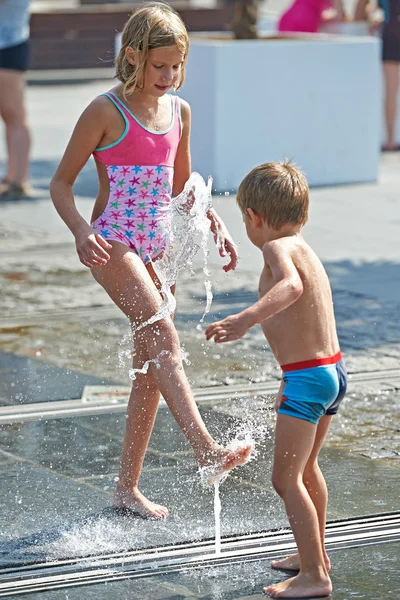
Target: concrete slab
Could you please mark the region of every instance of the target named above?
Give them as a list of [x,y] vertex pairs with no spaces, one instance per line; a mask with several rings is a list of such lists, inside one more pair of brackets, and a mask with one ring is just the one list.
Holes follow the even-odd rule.
[[23,404],[55,400],[80,398],[85,385],[103,385],[110,382],[100,378],[57,367],[48,363],[21,356],[17,356],[0,350],[0,378],[1,382],[0,395],[0,406],[18,404]]

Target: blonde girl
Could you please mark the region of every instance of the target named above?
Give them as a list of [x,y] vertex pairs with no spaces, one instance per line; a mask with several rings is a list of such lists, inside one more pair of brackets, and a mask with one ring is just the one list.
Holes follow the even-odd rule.
[[[234,452],[219,446],[208,432],[198,410],[182,366],[179,339],[171,318],[165,318],[136,331],[137,327],[157,312],[160,302],[159,285],[152,264],[162,254],[168,239],[164,221],[172,196],[181,192],[191,173],[190,148],[190,106],[176,95],[169,95],[169,89],[178,90],[184,82],[189,43],[186,28],[178,15],[170,6],[160,3],[147,3],[134,11],[123,30],[121,48],[116,63],[117,78],[121,81],[108,92],[94,99],[80,117],[64,155],[51,183],[51,196],[58,213],[74,235],[79,260],[91,270],[94,277],[129,319],[134,333],[135,352],[134,367],[139,368],[147,361],[158,357],[161,368],[151,368],[133,382],[128,408],[119,479],[114,497],[114,507],[132,510],[144,517],[166,518],[168,509],[147,499],[139,490],[139,479],[145,454],[157,412],[161,393],[180,427],[190,443],[200,467],[209,466],[218,472],[226,471],[248,460],[252,448],[246,443]],[[98,173],[99,189],[90,224],[86,222],[76,209],[72,190],[75,179],[93,153]],[[221,242],[221,255],[229,255],[230,261],[225,270],[235,269],[237,259],[237,250],[224,225],[213,210],[209,215],[211,228]]]

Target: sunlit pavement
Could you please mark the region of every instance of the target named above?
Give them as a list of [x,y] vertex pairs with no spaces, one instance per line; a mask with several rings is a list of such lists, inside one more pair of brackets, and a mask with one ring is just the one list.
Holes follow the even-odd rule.
[[[142,481],[144,493],[169,506],[171,517],[163,524],[117,516],[109,509],[116,478],[124,426],[123,412],[110,409],[106,414],[42,419],[39,413],[23,423],[15,416],[20,406],[81,398],[85,386],[129,384],[126,352],[130,345],[127,322],[78,261],[70,234],[52,208],[47,187],[79,112],[95,96],[111,84],[100,81],[67,86],[36,86],[29,89],[30,114],[35,139],[32,166],[33,200],[0,206],[1,293],[0,298],[0,411],[8,410],[7,422],[0,429],[0,467],[4,483],[0,497],[2,543],[0,556],[4,568],[80,556],[97,555],[213,537],[213,493],[201,487],[192,454],[165,407],[161,408],[146,459]],[[400,424],[400,334],[399,327],[400,257],[399,232],[400,216],[400,153],[382,157],[380,182],[376,184],[311,190],[311,218],[304,234],[324,261],[332,281],[340,339],[349,369],[356,379],[334,424],[322,462],[330,490],[329,520],[399,511]],[[223,537],[287,526],[283,510],[270,485],[272,414],[272,396],[265,393],[231,401],[227,393],[225,401],[202,400],[201,409],[213,433],[222,440],[232,436],[244,422],[262,428],[257,459],[226,481],[221,488]],[[184,272],[178,283],[177,327],[191,361],[186,371],[196,389],[234,389],[237,385],[262,386],[271,393],[280,375],[259,331],[255,330],[244,340],[224,348],[204,344],[203,332],[196,329],[205,306],[201,256],[197,258],[195,278]],[[268,569],[267,560],[159,575],[154,571],[150,578],[30,594],[34,598],[112,598],[260,598],[262,586],[282,577]],[[333,550],[335,599],[398,597],[398,543]],[[239,245],[241,257],[237,273],[223,274],[221,261],[210,245],[210,261],[215,297],[207,322],[243,308],[255,299],[261,257],[245,238],[243,225],[233,196],[218,195],[213,201]],[[95,168],[89,162],[75,186],[78,206],[88,219],[96,190]]]

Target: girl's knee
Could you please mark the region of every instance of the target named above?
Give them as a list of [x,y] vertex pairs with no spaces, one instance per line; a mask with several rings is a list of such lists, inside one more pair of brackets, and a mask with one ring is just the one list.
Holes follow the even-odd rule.
[[137,352],[135,359],[135,363],[142,363],[148,360],[155,362],[157,367],[166,366],[172,368],[181,367],[182,363],[182,357],[178,335],[172,322],[163,323],[160,321],[143,329],[135,334],[135,348]]

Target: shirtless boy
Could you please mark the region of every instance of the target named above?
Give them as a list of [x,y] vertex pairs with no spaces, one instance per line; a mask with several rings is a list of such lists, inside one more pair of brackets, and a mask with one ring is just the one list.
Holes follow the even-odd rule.
[[238,340],[254,325],[260,323],[269,344],[282,369],[283,375],[275,406],[277,413],[272,481],[275,489],[283,501],[299,552],[285,559],[271,562],[272,568],[297,571],[297,575],[263,590],[268,595],[275,598],[293,598],[326,596],[332,592],[332,584],[329,576],[330,562],[324,547],[324,540],[328,494],[326,484],[318,463],[318,456],[332,419],[346,391],[347,375],[341,356],[336,329],[330,284],[322,263],[302,237],[302,229],[308,218],[309,194],[307,181],[303,174],[288,162],[264,164],[252,170],[243,180],[238,190],[237,199],[250,241],[263,252],[264,265],[259,284],[259,301],[243,311],[211,325],[206,331],[206,337],[220,343]]

